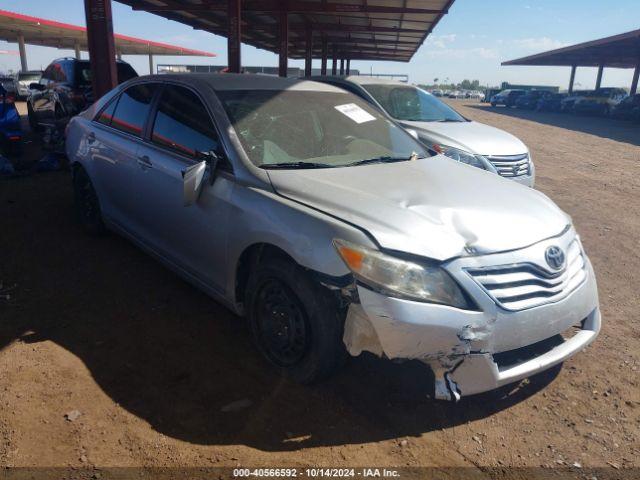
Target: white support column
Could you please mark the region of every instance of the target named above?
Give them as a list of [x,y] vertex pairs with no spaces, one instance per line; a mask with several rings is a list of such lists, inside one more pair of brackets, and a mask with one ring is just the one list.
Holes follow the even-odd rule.
[[81,55],[80,44],[79,42],[75,42],[74,48],[75,50],[75,58],[79,60],[81,59]]
[[116,54],[117,60],[122,61],[122,54],[121,52],[117,52],[117,56]]
[[23,34],[19,34],[17,38],[19,47],[20,58],[21,64],[21,70],[24,71],[28,71],[28,67],[26,53],[25,42]]

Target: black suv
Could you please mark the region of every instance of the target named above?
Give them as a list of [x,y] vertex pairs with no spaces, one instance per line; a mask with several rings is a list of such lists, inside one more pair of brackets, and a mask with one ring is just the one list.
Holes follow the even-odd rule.
[[494,108],[498,105],[503,105],[507,107],[511,107],[515,106],[516,100],[521,96],[527,93],[525,90],[517,89],[508,89],[500,92],[492,97],[491,104]]
[[[91,70],[89,60],[79,60],[75,58],[62,58],[53,61],[43,73],[39,82],[29,85],[32,92],[27,103],[29,122],[33,131],[42,132],[47,127],[53,131],[62,132],[70,119],[90,106],[94,102],[91,79]],[[117,61],[118,82],[121,83],[138,76],[134,69],[127,62]]]

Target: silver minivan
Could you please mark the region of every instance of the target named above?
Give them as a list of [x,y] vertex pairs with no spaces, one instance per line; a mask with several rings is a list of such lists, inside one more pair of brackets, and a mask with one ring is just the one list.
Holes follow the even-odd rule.
[[415,86],[392,80],[363,76],[338,77],[334,76],[320,76],[313,79],[343,88],[361,97],[382,110],[401,125],[415,134],[426,147],[435,152],[443,154],[458,161],[495,173],[532,188],[535,183],[535,168],[529,149],[520,139],[505,131],[479,122],[469,120],[432,94]]
[[190,74],[140,77],[120,85],[70,122],[65,145],[72,169],[77,215],[85,230],[96,235],[107,229],[127,237],[199,288],[247,320],[256,343],[266,358],[284,374],[298,382],[309,383],[326,377],[340,367],[347,356],[367,351],[392,360],[417,359],[434,370],[434,396],[451,400],[496,388],[557,365],[592,342],[601,329],[595,274],[569,217],[542,193],[441,155],[430,156],[424,146],[373,106],[345,90],[315,82],[263,76]]

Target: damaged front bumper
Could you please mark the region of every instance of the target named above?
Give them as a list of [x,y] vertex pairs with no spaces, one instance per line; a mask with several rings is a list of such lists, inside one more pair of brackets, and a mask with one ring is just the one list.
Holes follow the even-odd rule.
[[345,324],[344,342],[350,354],[356,356],[365,350],[389,359],[417,359],[428,364],[435,373],[435,396],[441,399],[456,400],[463,396],[485,392],[536,374],[562,362],[592,342],[599,332],[601,323],[596,282],[592,267],[584,253],[584,280],[568,294],[551,302],[515,311],[504,308],[466,272],[467,268],[477,268],[482,261],[495,265],[516,265],[521,258],[537,259],[551,243],[569,245],[576,236],[571,230],[564,239],[553,239],[514,253],[485,256],[490,258],[458,259],[447,265],[447,269],[478,304],[479,310],[475,311],[390,297],[361,285],[357,286],[359,303],[351,303]]

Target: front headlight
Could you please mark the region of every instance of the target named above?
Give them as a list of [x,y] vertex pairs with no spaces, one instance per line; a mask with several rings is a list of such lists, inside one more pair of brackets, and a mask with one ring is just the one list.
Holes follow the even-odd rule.
[[432,147],[433,150],[459,162],[476,167],[481,169],[486,170],[485,164],[476,156],[468,152],[452,147],[445,145],[438,144],[434,144]]
[[448,274],[440,267],[416,263],[391,256],[370,248],[354,244],[345,240],[335,239],[334,244],[339,254],[347,266],[358,280],[374,289],[391,296],[401,297],[413,300],[443,304],[463,309],[470,309],[469,304],[463,292]]

